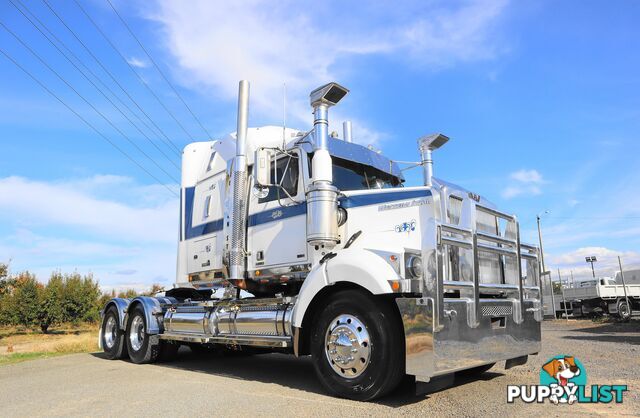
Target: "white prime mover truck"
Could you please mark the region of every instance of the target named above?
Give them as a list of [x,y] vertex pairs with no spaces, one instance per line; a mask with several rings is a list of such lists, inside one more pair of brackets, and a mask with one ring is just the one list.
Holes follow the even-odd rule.
[[177,281],[163,296],[110,300],[103,310],[100,343],[108,359],[130,358],[136,364],[171,358],[181,344],[223,350],[254,350],[286,352],[298,356],[311,355],[318,378],[329,393],[348,398],[368,401],[392,391],[407,373],[423,381],[460,371],[482,372],[501,360],[507,368],[526,363],[528,355],[540,351],[542,311],[537,247],[521,243],[517,217],[498,210],[483,197],[433,177],[432,152],[449,139],[438,133],[417,140],[424,172],[424,186],[406,188],[399,165],[379,153],[352,142],[350,123],[345,122],[343,139],[328,134],[328,110],[349,92],[334,82],[316,89],[309,95],[314,117],[313,128],[308,132],[278,127],[247,128],[249,84],[242,80],[239,90],[237,132],[222,139],[188,144],[183,151]]

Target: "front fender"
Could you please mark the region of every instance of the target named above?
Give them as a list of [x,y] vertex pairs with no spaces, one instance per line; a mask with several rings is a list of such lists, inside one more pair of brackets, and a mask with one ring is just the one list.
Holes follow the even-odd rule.
[[336,256],[315,267],[306,278],[298,296],[292,315],[292,324],[296,327],[301,327],[305,313],[316,295],[324,288],[340,282],[349,282],[357,285],[367,290],[373,294],[385,294],[394,293],[388,281],[398,278],[396,271],[383,259],[377,253],[364,249],[354,248],[339,251]]

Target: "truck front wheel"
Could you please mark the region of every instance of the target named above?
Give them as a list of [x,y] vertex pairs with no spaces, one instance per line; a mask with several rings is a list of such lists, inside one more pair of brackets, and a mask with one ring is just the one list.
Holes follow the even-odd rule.
[[157,335],[150,335],[146,333],[147,328],[146,317],[143,309],[139,304],[133,309],[129,313],[126,330],[126,337],[127,351],[132,362],[137,364],[150,363],[156,361],[160,353],[160,342]]
[[363,401],[370,400],[387,394],[397,386],[404,375],[404,338],[399,316],[390,303],[377,299],[363,291],[353,290],[345,290],[333,295],[324,309],[319,312],[315,319],[311,337],[311,352],[315,370],[324,388],[340,397]]

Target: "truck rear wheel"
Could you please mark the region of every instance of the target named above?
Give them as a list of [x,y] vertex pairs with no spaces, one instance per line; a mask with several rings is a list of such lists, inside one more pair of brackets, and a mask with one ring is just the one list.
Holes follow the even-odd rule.
[[126,337],[127,351],[132,362],[138,364],[151,363],[157,360],[160,353],[160,343],[158,335],[151,335],[147,334],[147,323],[145,314],[143,309],[140,305],[136,305],[134,309],[129,313],[126,330]]
[[399,317],[388,302],[382,303],[363,291],[347,290],[335,294],[324,309],[316,316],[311,337],[311,352],[315,370],[322,384],[326,390],[340,397],[363,401],[370,400],[387,394],[397,386],[404,375],[404,338]]
[[112,305],[106,312],[102,324],[101,335],[103,351],[108,359],[121,359],[127,357],[126,345],[124,339],[124,333],[121,326],[117,309]]
[[623,321],[629,321],[631,317],[631,310],[629,306],[629,305],[625,299],[620,299],[618,302],[617,306],[618,314],[619,318]]

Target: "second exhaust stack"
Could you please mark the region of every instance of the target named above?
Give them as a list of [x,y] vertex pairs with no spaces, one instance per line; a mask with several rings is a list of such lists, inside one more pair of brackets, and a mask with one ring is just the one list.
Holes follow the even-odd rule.
[[233,208],[230,225],[229,278],[233,281],[243,280],[245,275],[246,259],[246,243],[247,185],[247,169],[246,146],[248,124],[249,102],[249,82],[243,79],[239,84],[237,125],[236,142],[236,154],[234,160],[232,176],[232,204]]

